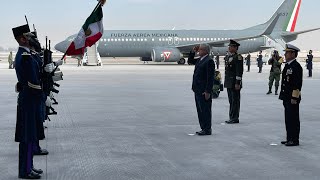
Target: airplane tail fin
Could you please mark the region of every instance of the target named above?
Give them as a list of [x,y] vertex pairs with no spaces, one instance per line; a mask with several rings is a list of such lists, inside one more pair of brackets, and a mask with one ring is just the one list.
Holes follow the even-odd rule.
[[279,15],[279,17],[272,31],[273,32],[278,33],[286,31],[287,32],[294,32],[295,30],[296,25],[302,0],[285,0],[273,15],[266,23],[256,26],[249,28],[250,29],[262,29],[266,27],[269,24]]

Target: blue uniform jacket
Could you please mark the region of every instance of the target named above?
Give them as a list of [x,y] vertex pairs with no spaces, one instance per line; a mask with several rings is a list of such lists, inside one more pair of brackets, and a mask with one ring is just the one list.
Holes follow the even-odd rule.
[[39,126],[41,121],[43,118],[43,103],[45,97],[41,87],[41,64],[36,60],[34,55],[30,51],[20,46],[15,59],[16,64],[15,68],[18,81],[21,87],[18,97],[17,114],[17,118],[15,138],[15,142],[22,142],[26,143],[35,142],[44,138],[43,129],[41,130]]

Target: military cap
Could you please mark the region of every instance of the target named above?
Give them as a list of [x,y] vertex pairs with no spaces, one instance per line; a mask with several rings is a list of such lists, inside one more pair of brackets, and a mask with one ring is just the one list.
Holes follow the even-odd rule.
[[12,28],[13,33],[15,38],[16,38],[23,35],[32,36],[34,35],[30,32],[29,26],[26,24],[18,27]]
[[301,50],[295,46],[294,46],[290,44],[286,44],[286,47],[284,51],[291,51],[298,52]]
[[230,42],[228,46],[236,46],[237,47],[241,45],[237,42],[231,39],[230,38]]

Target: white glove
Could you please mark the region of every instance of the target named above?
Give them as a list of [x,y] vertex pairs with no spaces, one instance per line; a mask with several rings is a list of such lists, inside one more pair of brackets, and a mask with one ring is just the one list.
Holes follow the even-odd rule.
[[54,96],[52,92],[50,90],[49,98],[50,96],[50,99],[54,98]]
[[60,60],[53,62],[57,65],[55,66],[59,66],[63,64],[63,60]]
[[44,68],[45,71],[49,73],[51,73],[54,69],[54,64],[52,63],[48,63],[50,64],[47,64]]
[[47,98],[45,102],[45,103],[47,107],[51,107],[52,105],[52,103],[49,96],[47,96]]

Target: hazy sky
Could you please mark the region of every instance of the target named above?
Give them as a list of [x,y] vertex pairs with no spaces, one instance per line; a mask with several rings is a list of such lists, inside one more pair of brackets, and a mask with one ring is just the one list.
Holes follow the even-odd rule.
[[[104,23],[105,29],[122,29],[126,30],[131,29],[135,30],[148,29],[156,30],[159,29],[171,29],[175,27],[177,29],[216,29],[220,30],[227,29],[242,29],[262,23],[266,22],[279,7],[283,0],[108,0],[107,4],[103,7],[104,15]],[[86,19],[94,8],[97,2],[96,0],[32,0],[28,1],[22,0],[2,0],[2,7],[0,11],[1,22],[0,35],[0,46],[5,47],[16,47],[17,45],[12,34],[12,27],[14,27],[25,24],[24,14],[28,16],[30,27],[35,23],[40,40],[43,44],[46,35],[52,42],[52,46],[63,40],[68,36],[77,33]],[[296,31],[320,27],[320,13],[319,9],[320,5],[320,0],[302,0]],[[320,31],[298,36],[298,40],[292,43],[304,49],[313,49],[320,50]]]

